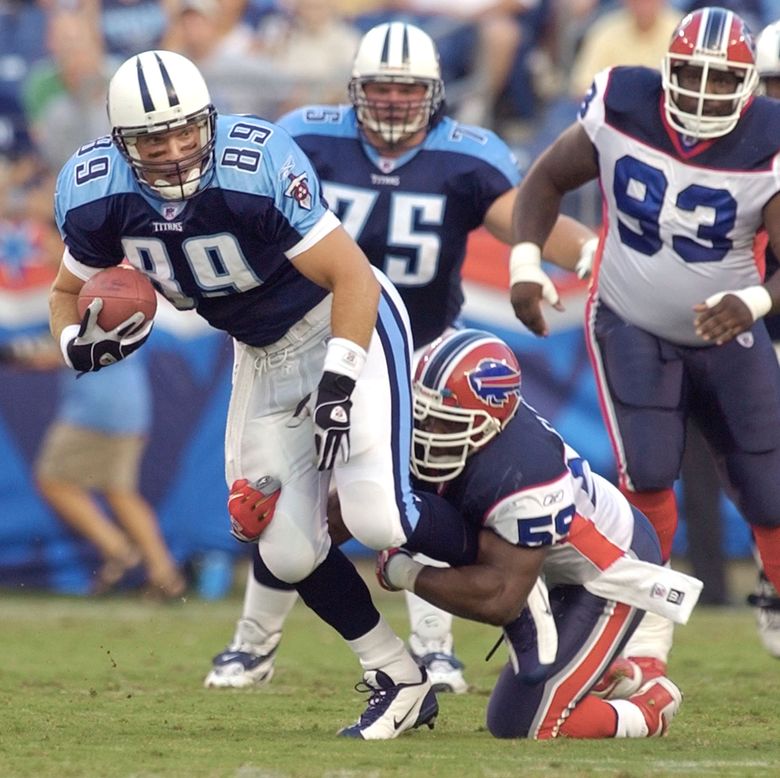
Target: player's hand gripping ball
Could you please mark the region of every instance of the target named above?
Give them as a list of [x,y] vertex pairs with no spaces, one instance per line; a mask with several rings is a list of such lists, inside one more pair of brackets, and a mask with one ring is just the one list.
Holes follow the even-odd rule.
[[91,277],[82,287],[77,301],[79,316],[83,317],[89,304],[96,298],[102,299],[103,303],[97,319],[97,323],[105,332],[117,328],[137,312],[143,313],[143,321],[149,321],[155,317],[157,306],[157,298],[153,285],[147,276],[128,265],[118,265],[100,271]]

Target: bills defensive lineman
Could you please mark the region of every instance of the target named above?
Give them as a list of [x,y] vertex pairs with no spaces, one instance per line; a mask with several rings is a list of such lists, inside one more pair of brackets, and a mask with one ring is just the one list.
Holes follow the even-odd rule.
[[438,707],[428,678],[373,606],[367,587],[349,560],[329,542],[325,513],[331,470],[352,532],[367,546],[379,549],[410,537],[421,524],[424,503],[412,498],[408,475],[411,427],[410,336],[405,311],[392,286],[376,271],[322,200],[318,177],[304,154],[283,130],[254,116],[217,116],[201,73],[188,59],[167,51],[147,51],[119,66],[108,87],[108,109],[113,134],[79,148],[58,177],[55,211],[66,249],[51,295],[51,325],[69,365],[82,373],[100,369],[130,354],[147,338],[152,322],[139,322],[136,313],[115,330],[105,331],[96,323],[102,300],[93,301],[80,323],[75,302],[83,282],[100,268],[117,264],[124,258],[152,278],[161,292],[179,308],[194,308],[211,324],[234,338],[235,362],[226,437],[226,467],[232,502],[243,503],[245,482],[269,474],[282,483],[281,495],[275,493],[275,520],[262,535],[255,564],[267,577],[296,588],[306,604],[342,635],[361,663],[371,698],[365,714],[341,734],[364,739],[387,739],[434,719]]
[[[461,275],[469,232],[481,225],[504,243],[512,243],[511,212],[520,176],[513,153],[494,133],[479,127],[465,126],[444,115],[444,90],[435,43],[425,32],[412,25],[398,22],[377,25],[364,35],[356,53],[349,89],[351,105],[302,107],[278,120],[308,155],[321,178],[325,199],[374,265],[384,272],[397,288],[409,312],[415,349],[419,350],[456,324],[464,299]],[[205,683],[212,688],[258,685],[267,680],[273,657],[263,660],[270,635],[281,628],[281,620],[295,600],[295,592],[263,591],[265,586],[250,573],[243,612],[228,650],[216,656]],[[411,631],[409,644],[418,661],[425,665],[437,691],[464,692],[468,688],[453,647],[451,616],[410,594],[408,598]],[[572,270],[582,255],[596,248],[593,232],[567,217],[560,217],[543,249],[546,258]],[[513,266],[512,280],[536,281],[550,302],[557,305],[557,294],[549,278],[540,270]]]
[[[624,493],[650,519],[660,538],[664,560],[668,560],[677,521],[673,484],[679,473],[686,418],[694,417],[714,452],[724,487],[751,526],[766,576],[776,587],[780,582],[780,371],[762,317],[779,309],[780,274],[763,283],[753,253],[754,238],[763,224],[775,252],[780,248],[780,140],[774,128],[780,125],[780,103],[754,94],[757,81],[752,37],[739,17],[721,8],[705,8],[684,17],[674,34],[660,72],[642,68],[614,68],[598,74],[575,123],[538,159],[521,186],[514,213],[518,236],[534,253],[549,231],[564,193],[598,177],[605,200],[605,233],[586,317],[591,357]],[[645,637],[626,649],[665,662],[672,639],[670,625],[650,620],[636,633]]]
[[600,476],[522,399],[520,365],[507,345],[487,332],[465,329],[434,342],[423,354],[413,382],[415,421],[412,462],[415,474],[438,489],[480,533],[480,549],[476,564],[447,569],[423,566],[404,553],[382,552],[377,573],[388,588],[406,588],[457,614],[501,626],[510,660],[501,673],[488,703],[488,730],[497,737],[547,739],[562,736],[582,738],[656,736],[665,733],[683,698],[675,683],[662,676],[644,678],[642,667],[625,660],[621,666],[622,699],[609,699],[619,683],[601,689],[601,697],[591,693],[647,608],[684,624],[698,598],[702,582],[660,566],[658,538],[646,518]]

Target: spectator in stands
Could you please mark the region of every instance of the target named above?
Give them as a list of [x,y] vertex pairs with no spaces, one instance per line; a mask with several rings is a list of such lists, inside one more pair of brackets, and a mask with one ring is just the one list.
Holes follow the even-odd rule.
[[37,149],[52,170],[58,170],[68,158],[70,150],[95,137],[105,134],[109,131],[105,107],[105,91],[112,68],[108,65],[103,42],[98,30],[89,24],[89,16],[82,11],[68,11],[50,13],[47,22],[47,45],[49,57],[33,66],[23,85],[23,96],[27,121]]
[[168,38],[171,22],[177,12],[180,0],[81,0],[73,5],[82,10],[92,18],[91,25],[102,34],[108,55],[113,59],[120,60],[144,50],[156,48],[169,48],[172,44]]
[[274,79],[279,76],[289,81],[288,96],[277,106],[277,114],[295,108],[304,103],[319,102],[338,102],[343,96],[343,83],[348,80],[354,56],[360,37],[360,31],[341,15],[334,0],[286,0],[282,5],[282,12],[266,17],[258,31],[258,48],[272,63]]
[[671,36],[682,15],[665,0],[621,0],[622,7],[603,13],[585,33],[570,75],[570,93],[578,101],[588,89],[596,73],[609,66],[622,65],[641,65],[659,69]]

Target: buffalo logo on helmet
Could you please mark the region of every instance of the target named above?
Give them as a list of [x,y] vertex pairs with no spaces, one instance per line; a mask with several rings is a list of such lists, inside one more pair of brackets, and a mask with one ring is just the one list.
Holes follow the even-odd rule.
[[473,394],[481,401],[487,405],[496,408],[505,407],[512,397],[520,398],[521,373],[504,362],[493,359],[486,358],[481,360],[475,369],[467,374],[468,384]]

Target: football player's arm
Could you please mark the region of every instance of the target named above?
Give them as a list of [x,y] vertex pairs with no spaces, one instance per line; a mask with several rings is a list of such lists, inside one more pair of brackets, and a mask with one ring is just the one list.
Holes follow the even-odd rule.
[[[516,245],[510,259],[510,298],[516,315],[533,333],[543,336],[549,333],[541,308],[542,298],[555,304],[557,296],[539,275],[542,252],[542,247],[546,246],[558,221],[561,202],[564,194],[599,176],[599,171],[594,147],[585,130],[577,123],[567,129],[543,154],[532,166],[518,187],[512,217]],[[555,236],[556,245],[560,236]]]
[[[598,238],[589,227],[566,215],[559,215],[549,236],[542,249],[542,255],[544,259],[565,270],[576,271],[585,244]],[[496,199],[486,213],[483,225],[492,235],[502,242],[512,245],[514,241],[514,232],[512,220],[512,213],[517,193],[517,188],[512,188]]]
[[77,299],[84,281],[69,271],[62,262],[59,267],[58,272],[51,287],[49,297],[49,309],[50,329],[55,340],[59,343],[62,330],[69,325],[79,323],[81,319],[77,309]]
[[444,568],[424,566],[415,580],[414,592],[429,602],[455,615],[502,627],[516,618],[526,603],[527,597],[540,573],[547,548],[525,548],[513,545],[501,538],[492,529],[482,529],[479,535],[479,550],[476,564],[459,567]]
[[341,226],[337,226],[310,248],[294,257],[291,262],[305,276],[315,283],[333,293],[333,305],[331,313],[331,327],[333,337],[349,340],[367,351],[375,325],[380,294],[380,286],[365,255],[357,244]]
[[[755,321],[771,313],[777,313],[780,308],[780,273],[775,273],[763,284],[737,290],[725,290],[710,297],[694,306],[694,323],[698,334],[705,340],[713,342],[718,345],[728,342],[742,332],[750,328]],[[764,223],[767,231],[769,243],[776,256],[780,250],[780,194],[776,194],[766,205],[763,210]]]

